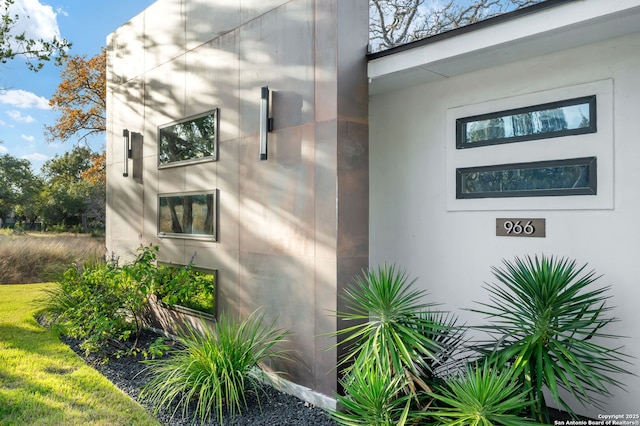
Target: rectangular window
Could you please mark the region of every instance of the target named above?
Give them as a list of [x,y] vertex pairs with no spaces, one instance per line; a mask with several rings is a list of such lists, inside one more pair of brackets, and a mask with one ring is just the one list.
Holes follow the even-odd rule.
[[461,149],[491,145],[590,133],[596,133],[596,96],[588,96],[515,109],[456,119],[456,148]]
[[178,166],[187,163],[203,161],[215,161],[217,157],[218,127],[218,108],[208,112],[158,127],[158,167]]
[[507,164],[480,167],[460,168],[456,169],[456,198],[460,199],[469,198],[530,197],[541,196],[580,195],[595,195],[597,191],[597,162],[595,157],[573,159]]
[[204,239],[217,241],[217,191],[203,192],[158,195],[158,237],[189,238]]

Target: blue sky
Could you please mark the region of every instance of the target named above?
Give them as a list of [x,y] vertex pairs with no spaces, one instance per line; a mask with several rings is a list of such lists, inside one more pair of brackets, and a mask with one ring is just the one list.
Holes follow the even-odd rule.
[[[0,66],[0,147],[0,155],[7,153],[19,158],[30,159],[33,171],[37,173],[46,160],[72,149],[75,141],[71,140],[63,144],[57,143],[53,144],[45,142],[44,125],[54,125],[57,113],[48,109],[48,100],[55,90],[60,81],[61,68],[49,63],[37,73],[28,70],[21,58]],[[155,0],[15,0],[15,4],[21,16],[19,20],[20,30],[35,38],[50,39],[53,34],[62,37],[73,43],[69,54],[93,56],[105,45],[107,35],[152,4]],[[104,145],[104,135],[90,141],[91,147],[95,150],[101,150]]]

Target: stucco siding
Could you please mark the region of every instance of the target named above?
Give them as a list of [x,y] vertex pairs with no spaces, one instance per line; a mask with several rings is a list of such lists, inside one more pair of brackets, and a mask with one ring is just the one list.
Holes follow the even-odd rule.
[[[406,268],[412,277],[418,277],[418,285],[429,292],[429,301],[443,303],[442,308],[453,311],[468,325],[481,325],[486,320],[463,309],[478,307],[474,302],[488,302],[490,294],[483,288],[485,282],[494,282],[490,267],[518,256],[545,254],[571,258],[604,276],[597,283],[611,286],[609,303],[620,322],[610,326],[608,331],[629,337],[619,341],[626,353],[637,358],[640,354],[640,340],[637,278],[640,273],[640,230],[636,225],[640,201],[637,183],[640,179],[637,113],[640,109],[640,89],[637,83],[640,75],[640,34],[626,36],[458,75],[374,96],[370,104],[370,264],[395,262]],[[581,135],[468,149],[463,155],[455,149],[455,116],[469,107],[488,113],[507,105],[527,106],[551,96],[558,100],[570,97],[575,91],[598,92],[598,135]],[[598,195],[591,196],[544,197],[501,199],[455,200],[455,170],[457,166],[484,165],[583,156],[589,152],[598,157]],[[598,414],[636,413],[640,384],[638,377],[626,376],[620,379],[627,384],[627,392],[613,389],[615,397],[607,399],[605,411],[591,407],[573,407],[580,413],[596,418]],[[546,218],[546,238],[496,237],[496,218]],[[640,373],[637,363],[629,369],[636,374]]]

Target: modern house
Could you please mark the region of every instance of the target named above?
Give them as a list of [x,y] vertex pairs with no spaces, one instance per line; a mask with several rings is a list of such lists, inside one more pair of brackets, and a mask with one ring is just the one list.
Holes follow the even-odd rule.
[[[244,316],[259,307],[292,333],[290,345],[298,360],[283,367],[294,391],[315,404],[331,405],[336,391],[338,350],[329,334],[343,326],[331,313],[342,308],[341,292],[363,268],[384,263],[400,264],[429,294],[429,298],[471,324],[484,320],[464,310],[489,299],[482,284],[492,281],[491,267],[516,256],[546,254],[572,258],[603,275],[598,282],[610,286],[612,311],[620,320],[611,332],[629,337],[621,341],[626,353],[640,359],[640,315],[637,282],[640,272],[640,212],[638,121],[640,107],[640,0],[552,0],[427,39],[368,55],[368,3],[361,0],[159,0],[108,37],[107,249],[125,255],[144,242],[160,245],[159,260],[186,264],[194,255],[197,266],[217,271],[219,309]],[[625,376],[626,392],[616,389],[605,410],[575,406],[578,413],[596,418],[602,414],[638,414],[640,366],[629,367],[637,376]]]

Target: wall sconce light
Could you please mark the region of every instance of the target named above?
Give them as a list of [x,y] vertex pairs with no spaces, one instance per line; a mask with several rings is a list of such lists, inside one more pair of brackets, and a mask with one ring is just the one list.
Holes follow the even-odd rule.
[[130,134],[128,130],[129,129],[123,129],[124,156],[124,164],[123,177],[128,177],[128,159],[132,158],[132,151],[130,143]]
[[268,85],[261,88],[260,117],[260,160],[267,160],[267,146],[268,132],[273,131],[273,118],[269,118],[269,90]]

